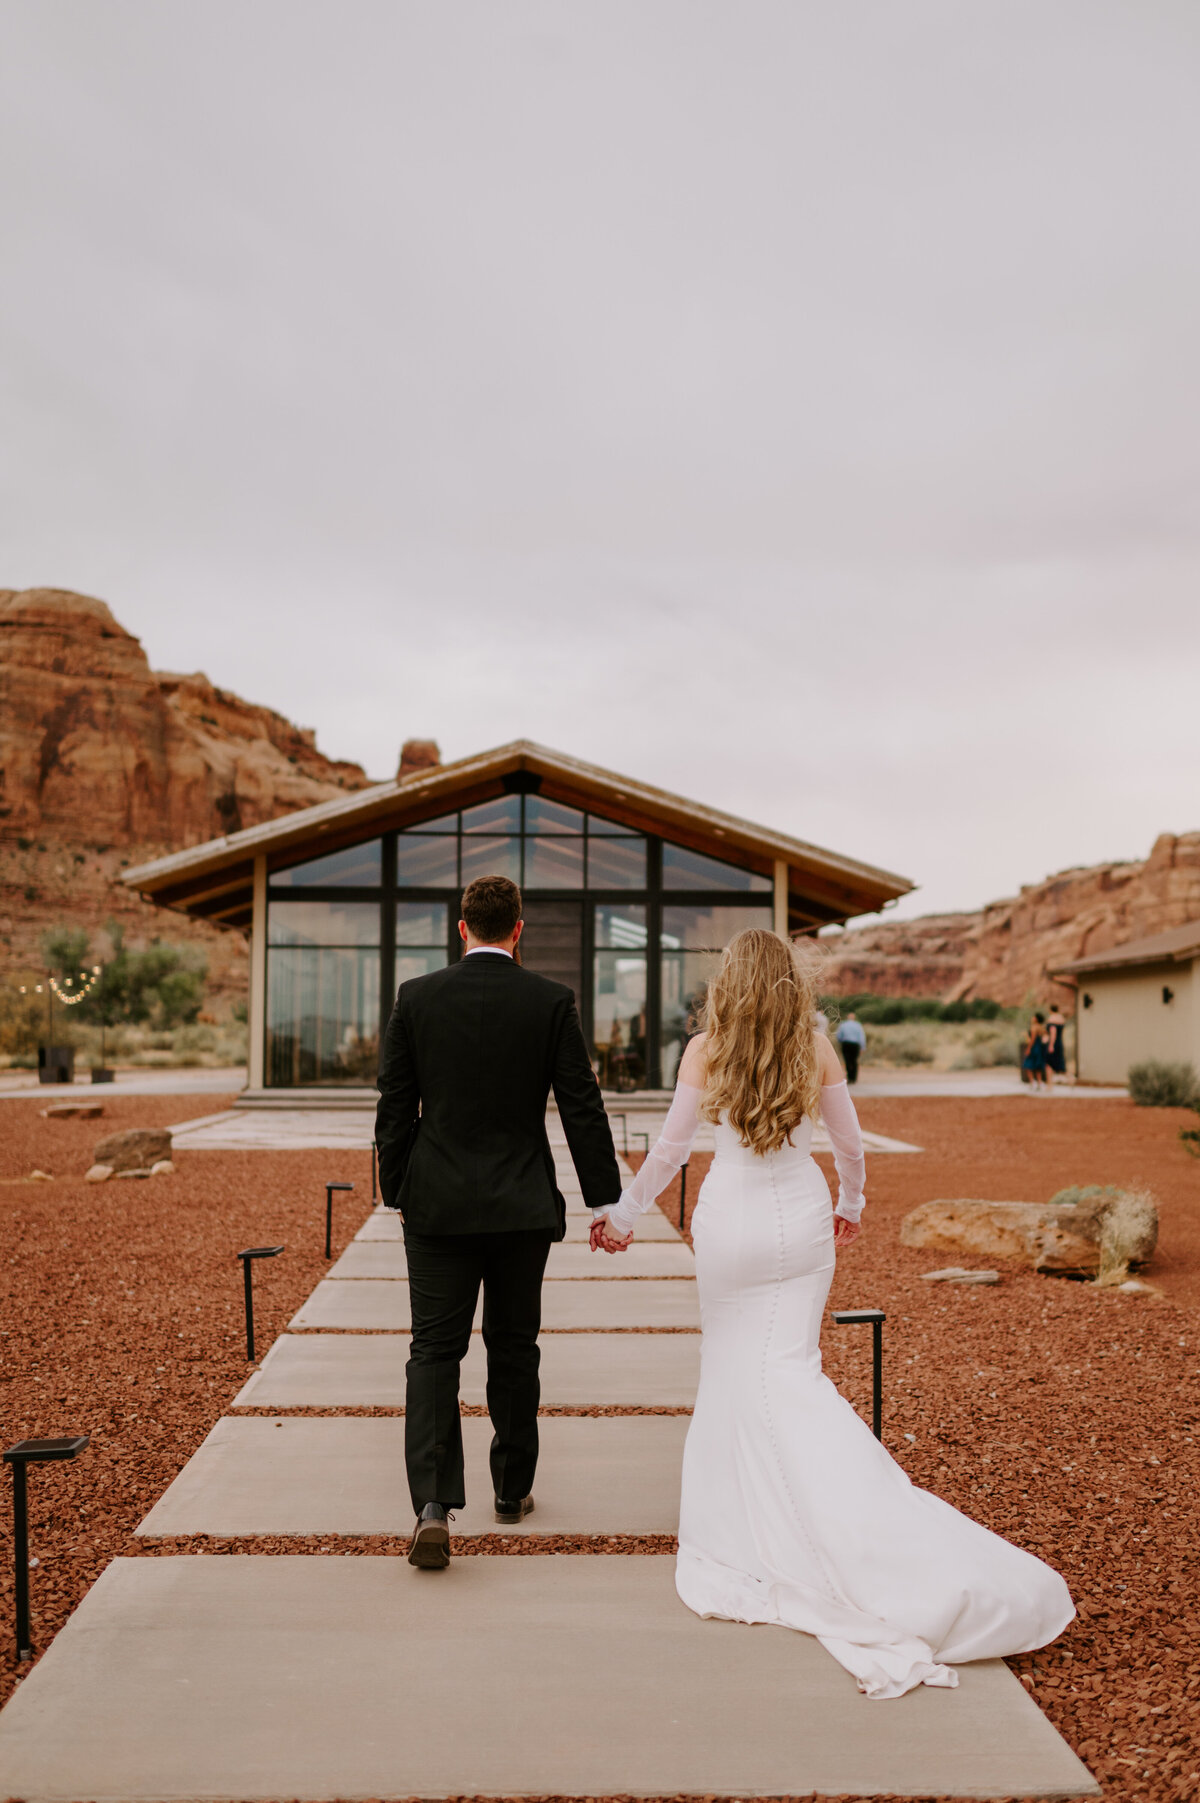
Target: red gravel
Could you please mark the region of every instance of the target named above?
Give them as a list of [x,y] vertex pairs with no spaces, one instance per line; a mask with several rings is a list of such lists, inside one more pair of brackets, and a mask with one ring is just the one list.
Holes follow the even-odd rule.
[[[1196,1382],[1200,1341],[1200,1167],[1179,1145],[1174,1111],[1138,1110],[1116,1101],[1020,1099],[973,1102],[924,1098],[863,1102],[863,1125],[925,1146],[924,1154],[871,1159],[868,1229],[841,1261],[833,1303],[887,1309],[884,1437],[915,1480],[1056,1565],[1071,1583],[1081,1617],[1050,1651],[1011,1662],[1046,1712],[1099,1777],[1110,1801],[1200,1797],[1200,1509]],[[336,1205],[340,1249],[370,1206],[367,1153],[179,1153],[176,1177],[93,1187],[78,1181],[102,1128],[161,1124],[217,1110],[220,1099],[112,1099],[102,1123],[41,1122],[34,1100],[0,1102],[0,1208],[9,1218],[0,1288],[7,1341],[5,1443],[26,1435],[89,1431],[94,1443],[75,1466],[41,1468],[32,1478],[35,1638],[42,1648],[113,1554],[161,1554],[185,1543],[140,1544],[131,1532],[233,1397],[245,1376],[238,1247],[282,1239],[289,1251],[256,1274],[257,1316],[264,1350],[323,1273],[323,1177],[356,1180],[358,1192]],[[1008,1268],[994,1290],[922,1285],[919,1273],[944,1260],[900,1247],[897,1226],[907,1209],[938,1194],[1042,1199],[1069,1182],[1145,1182],[1162,1201],[1162,1247],[1148,1275],[1167,1295],[1137,1298]],[[869,1409],[869,1335],[828,1327],[826,1368],[860,1409]],[[11,1621],[11,1546],[0,1545],[0,1634]],[[471,1550],[533,1555],[540,1543],[488,1539]],[[305,1542],[236,1542],[237,1551],[294,1550]],[[7,1643],[0,1661],[0,1696],[18,1677]],[[11,1182],[36,1164],[55,1173],[54,1183]],[[602,1551],[609,1542],[571,1539],[549,1550]],[[340,1552],[372,1550],[369,1542],[320,1537]],[[194,1549],[233,1555],[230,1542],[194,1541]],[[707,1160],[692,1160],[690,1200]],[[650,1554],[668,1550],[658,1538],[635,1544]],[[381,1536],[379,1550],[402,1550],[403,1541]]]

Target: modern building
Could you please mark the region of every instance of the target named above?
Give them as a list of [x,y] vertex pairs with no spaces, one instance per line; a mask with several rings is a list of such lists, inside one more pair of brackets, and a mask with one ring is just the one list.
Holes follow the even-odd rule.
[[710,971],[732,934],[752,924],[795,935],[885,907],[913,887],[908,880],[520,740],[495,751],[388,782],[186,850],[126,872],[123,879],[153,903],[251,934],[250,1090],[373,1084],[382,1027],[399,983],[459,957],[457,926],[462,888],[477,875],[500,872],[522,885],[526,926],[522,946],[525,965],[572,986],[603,1087],[629,1091],[671,1084]]
[[1192,1061],[1200,1071],[1200,920],[1069,963],[1049,974],[1076,984],[1077,1074],[1084,1081],[1125,1083],[1130,1065],[1143,1060]]

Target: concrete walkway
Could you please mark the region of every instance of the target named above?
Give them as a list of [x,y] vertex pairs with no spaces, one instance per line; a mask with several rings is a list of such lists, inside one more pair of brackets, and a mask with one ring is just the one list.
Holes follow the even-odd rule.
[[[562,1146],[555,1149],[573,1234],[556,1250],[544,1292],[543,1408],[623,1405],[623,1415],[543,1414],[535,1512],[514,1528],[494,1522],[487,1462],[492,1426],[479,1414],[463,1419],[470,1499],[452,1529],[462,1543],[484,1535],[585,1537],[580,1551],[531,1557],[457,1556],[445,1574],[415,1572],[402,1556],[352,1556],[354,1535],[407,1535],[411,1525],[401,1454],[407,1284],[395,1216],[374,1213],[305,1306],[137,1531],[143,1536],[287,1536],[296,1550],[273,1555],[115,1559],[0,1716],[0,1794],[34,1803],[301,1800],[630,1795],[1095,1796],[1090,1776],[1000,1661],[964,1668],[957,1692],[922,1690],[896,1703],[871,1703],[815,1641],[799,1633],[698,1620],[676,1598],[670,1555],[598,1553],[615,1536],[670,1536],[677,1530],[680,1462],[699,1370],[698,1308],[690,1251],[656,1211],[656,1234],[623,1259],[591,1254],[579,1236],[589,1221]],[[483,1403],[485,1370],[478,1334],[462,1371],[464,1403]],[[317,1319],[342,1331],[305,1331]]]

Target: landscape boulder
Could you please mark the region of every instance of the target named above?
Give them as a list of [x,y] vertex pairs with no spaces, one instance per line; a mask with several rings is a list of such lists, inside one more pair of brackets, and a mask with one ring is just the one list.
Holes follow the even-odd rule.
[[128,1129],[110,1135],[98,1142],[94,1150],[93,1168],[106,1165],[114,1176],[133,1171],[148,1171],[157,1162],[170,1160],[172,1149],[171,1133],[165,1129]]
[[975,1199],[936,1199],[920,1206],[905,1217],[901,1227],[902,1244],[923,1250],[964,1252],[979,1257],[1020,1260],[1040,1272],[1057,1272],[1109,1278],[1149,1259],[1156,1246],[1158,1226],[1157,1207],[1149,1194],[1094,1186],[1061,1191],[1047,1204]]

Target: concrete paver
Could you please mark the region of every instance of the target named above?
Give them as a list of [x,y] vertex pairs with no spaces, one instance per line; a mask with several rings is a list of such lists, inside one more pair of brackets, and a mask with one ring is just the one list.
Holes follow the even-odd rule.
[[[387,1418],[234,1417],[220,1421],[136,1531],[144,1535],[296,1535],[409,1534],[413,1525],[403,1463],[403,1420]],[[486,1418],[468,1417],[462,1422],[467,1470],[467,1507],[454,1515],[453,1535],[673,1534],[677,1531],[681,1460],[689,1416],[577,1417],[542,1417],[535,1511],[517,1526],[495,1523],[488,1458],[493,1429]]]
[[[626,1252],[611,1256],[603,1252],[593,1253],[586,1241],[560,1242],[552,1246],[546,1270],[547,1280],[589,1279],[596,1280],[648,1277],[695,1278],[695,1260],[690,1248],[679,1239],[674,1243],[634,1243]],[[376,1278],[406,1278],[407,1268],[403,1242],[396,1238],[379,1239],[358,1237],[351,1243],[328,1271],[329,1280]]]
[[[541,1398],[543,1406],[692,1407],[698,1380],[700,1336],[695,1334],[574,1334],[546,1335],[541,1344]],[[234,1407],[298,1408],[403,1407],[408,1336],[393,1334],[308,1334],[280,1336],[235,1400]],[[469,1405],[485,1404],[485,1360],[481,1337],[475,1334],[462,1368],[461,1400]]]
[[[542,1333],[581,1328],[700,1328],[698,1293],[694,1282],[669,1279],[615,1282],[602,1280],[547,1283],[542,1290]],[[321,1281],[288,1325],[293,1329],[331,1329],[377,1331],[405,1331],[411,1326],[409,1283],[394,1279],[363,1279]],[[476,1326],[482,1321],[482,1297],[476,1311]]]
[[[126,1558],[113,1561],[0,1717],[0,1794],[38,1803],[160,1803],[166,1799],[370,1798],[675,1793],[1033,1796],[1096,1795],[1099,1788],[1000,1661],[963,1668],[958,1691],[922,1690],[894,1704],[868,1701],[812,1638],[782,1629],[700,1621],[676,1599],[670,1557],[460,1558],[444,1574],[416,1573],[400,1559],[353,1557]],[[592,1706],[602,1678],[607,1708]]]

